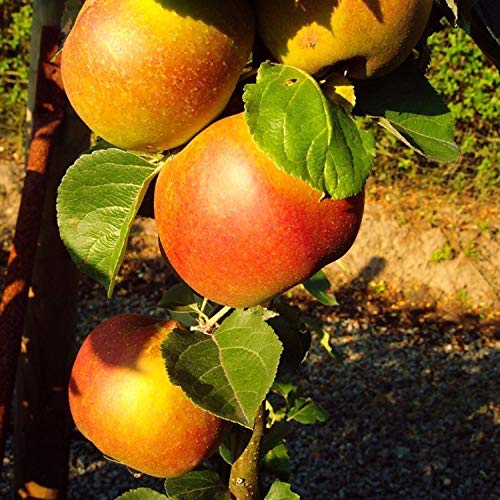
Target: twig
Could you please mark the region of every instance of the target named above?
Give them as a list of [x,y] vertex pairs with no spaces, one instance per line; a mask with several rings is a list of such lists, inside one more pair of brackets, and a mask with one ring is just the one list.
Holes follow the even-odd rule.
[[200,331],[204,333],[210,333],[217,324],[220,319],[230,311],[231,307],[228,306],[224,306],[205,323],[200,325],[198,325],[191,327],[191,330],[195,331]]

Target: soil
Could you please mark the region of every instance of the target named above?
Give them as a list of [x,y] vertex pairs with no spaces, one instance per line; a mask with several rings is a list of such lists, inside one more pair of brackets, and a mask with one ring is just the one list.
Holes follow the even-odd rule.
[[[343,362],[331,359],[316,340],[297,382],[329,411],[331,418],[323,425],[296,427],[288,442],[292,463],[292,487],[304,498],[471,498],[492,499],[500,497],[500,438],[497,427],[500,421],[499,352],[499,261],[498,234],[500,223],[498,208],[488,200],[477,200],[435,189],[389,190],[372,183],[368,185],[366,213],[358,240],[340,265],[330,265],[327,270],[340,305],[337,309],[320,306],[298,287],[287,298],[309,315],[321,318],[334,346],[342,353]],[[132,229],[129,246],[113,300],[108,303],[100,287],[83,276],[79,293],[79,335],[83,336],[107,316],[125,312],[152,313],[170,277],[159,254],[154,220],[138,217]],[[161,490],[161,481],[137,479],[118,466],[107,461],[77,432],[72,445],[70,499],[111,499],[128,488],[149,485]],[[0,289],[3,282],[22,181],[22,167],[11,156],[0,161]],[[8,453],[0,485],[0,498],[6,498],[12,473],[12,456]]]
[[[10,155],[2,158],[0,151],[0,252],[5,253],[10,244],[17,215],[24,176],[23,169],[18,157]],[[0,260],[0,270],[2,275],[4,270],[4,262],[3,257]]]

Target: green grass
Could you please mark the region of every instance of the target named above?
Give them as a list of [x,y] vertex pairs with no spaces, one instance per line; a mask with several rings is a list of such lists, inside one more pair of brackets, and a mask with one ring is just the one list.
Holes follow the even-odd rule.
[[434,251],[431,257],[431,262],[437,263],[452,260],[455,256],[455,252],[453,248],[449,243],[445,243],[442,247]]
[[32,3],[28,0],[0,0],[0,130],[2,137],[9,136],[21,137],[27,98],[28,64],[29,48],[32,14]]
[[442,31],[433,35],[429,40],[431,51],[431,62],[427,75],[433,85],[448,105],[455,120],[456,130],[456,140],[461,150],[461,156],[458,161],[447,164],[438,164],[430,162],[416,153],[401,145],[398,140],[383,130],[376,129],[378,155],[374,171],[377,180],[381,183],[392,184],[399,181],[424,186],[428,183],[443,186],[452,191],[465,192],[477,196],[490,196],[498,193],[500,186],[500,142],[496,128],[500,120],[500,105],[498,95],[500,84],[500,75],[496,68],[488,62],[474,43],[463,30],[448,27]]

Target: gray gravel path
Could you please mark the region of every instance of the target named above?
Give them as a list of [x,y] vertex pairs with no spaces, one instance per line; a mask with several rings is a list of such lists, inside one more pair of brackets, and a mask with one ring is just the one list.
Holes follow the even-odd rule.
[[347,360],[342,364],[335,364],[318,349],[314,349],[303,371],[302,386],[329,411],[331,418],[323,424],[297,430],[290,442],[290,452],[294,459],[293,468],[295,489],[303,498],[326,499],[334,498],[485,499],[500,499],[500,352],[495,344],[476,331],[462,332],[457,338],[457,326],[438,321],[424,326],[405,329],[392,328],[360,319],[339,319],[331,325],[336,345],[344,351]]

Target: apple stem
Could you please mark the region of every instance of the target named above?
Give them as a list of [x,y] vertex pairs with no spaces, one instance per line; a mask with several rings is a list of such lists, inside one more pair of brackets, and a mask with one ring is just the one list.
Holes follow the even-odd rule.
[[198,320],[201,324],[205,324],[209,322],[210,320],[209,316],[207,316],[204,312],[204,308],[203,303],[201,307],[199,307],[196,305],[191,306],[192,310],[198,314]]
[[259,463],[261,443],[264,434],[266,421],[265,414],[264,405],[261,404],[256,414],[252,436],[245,449],[238,458],[232,465],[229,483],[229,488],[231,492],[237,500],[256,500],[260,498],[258,482],[259,471],[258,467]]
[[196,331],[200,331],[204,333],[210,333],[217,324],[219,320],[231,310],[231,307],[227,306],[224,306],[205,323],[200,325],[192,326],[190,330]]
[[208,301],[209,300],[205,297],[204,297],[200,308],[201,312],[204,312]]
[[216,325],[220,319],[224,316],[230,311],[231,307],[227,306],[225,306],[222,308],[215,314],[211,317],[209,322],[207,325],[211,327]]
[[242,74],[239,79],[239,82],[242,82],[249,79],[254,77],[257,74],[258,70],[256,69],[252,69],[243,73]]

